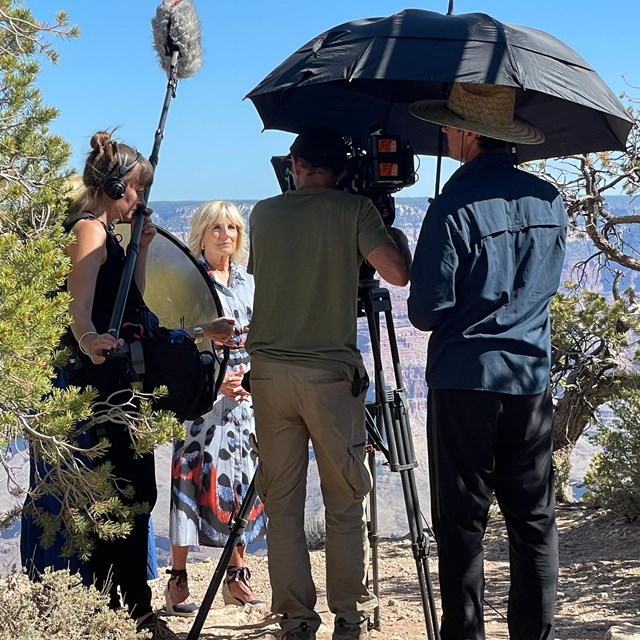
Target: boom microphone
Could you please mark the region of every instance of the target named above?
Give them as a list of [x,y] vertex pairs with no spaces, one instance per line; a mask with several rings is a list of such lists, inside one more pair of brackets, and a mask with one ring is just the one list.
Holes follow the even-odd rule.
[[169,77],[172,71],[172,55],[176,50],[179,54],[176,72],[178,78],[187,78],[193,75],[199,70],[202,63],[202,56],[200,23],[193,4],[191,0],[162,0],[152,21],[154,44],[160,64]]
[[[167,116],[171,100],[176,96],[177,79],[191,77],[199,70],[202,60],[202,53],[200,41],[200,24],[191,0],[162,0],[151,22],[155,46],[160,64],[167,74],[168,82],[159,123],[154,136],[154,144],[149,159],[152,169],[156,169]],[[137,207],[132,224],[131,237],[108,331],[117,337],[120,331],[126,300],[135,268],[145,213],[145,206]],[[144,190],[144,203],[149,201],[151,184]]]

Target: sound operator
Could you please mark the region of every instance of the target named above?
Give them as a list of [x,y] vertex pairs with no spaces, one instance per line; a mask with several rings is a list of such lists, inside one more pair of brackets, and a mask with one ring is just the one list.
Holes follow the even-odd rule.
[[282,615],[282,640],[314,640],[321,621],[315,610],[316,599],[304,529],[308,444],[311,439],[319,470],[326,517],[327,600],[335,618],[333,638],[343,640],[368,639],[368,618],[377,601],[366,585],[368,545],[365,517],[365,497],[371,489],[371,478],[365,463],[365,426],[364,403],[367,376],[356,343],[359,270],[363,258],[389,283],[406,286],[411,258],[405,236],[397,229],[386,229],[380,215],[369,199],[335,189],[346,167],[347,152],[343,139],[332,129],[320,127],[299,134],[290,148],[295,189],[257,203],[250,218],[250,253],[248,269],[255,279],[254,315],[247,345],[252,361],[251,384],[259,452],[256,486],[268,517],[268,555],[274,612]]
[[[67,280],[67,290],[71,297],[69,310],[72,321],[63,340],[74,357],[64,368],[65,383],[82,388],[93,387],[97,392],[97,402],[110,404],[113,409],[129,399],[131,384],[130,368],[124,358],[105,358],[105,351],[118,348],[123,341],[112,336],[108,330],[125,262],[124,252],[114,232],[115,222],[129,222],[138,206],[144,205],[143,193],[153,180],[153,168],[149,161],[129,145],[116,141],[108,131],[98,131],[92,136],[83,174],[83,188],[76,201],[77,212],[69,216],[64,224],[65,230],[74,236],[66,250],[72,264]],[[140,632],[148,632],[154,640],[174,640],[178,638],[153,611],[151,589],[147,582],[147,553],[150,513],[135,510],[130,532],[123,536],[111,538],[95,536],[90,561],[90,582],[108,595],[111,608],[127,607]],[[115,480],[114,495],[126,506],[145,504],[152,510],[157,494],[153,452],[138,456],[132,446],[132,436],[126,423],[116,417],[90,426],[86,433],[85,445],[94,446],[101,440],[108,442],[109,447],[97,460],[96,464],[109,463]],[[42,548],[38,522],[26,520],[21,543],[24,564],[30,574],[36,579],[47,565],[62,569],[67,563],[60,546]],[[157,231],[147,215],[144,221],[138,259],[123,316],[125,323],[144,326],[144,308],[140,303],[144,289],[147,252]],[[205,337],[227,345],[233,339],[233,318],[220,318],[202,325],[201,329]],[[40,506],[56,515],[58,506],[53,498]],[[84,569],[74,558],[72,568]],[[194,328],[186,330],[193,338]]]

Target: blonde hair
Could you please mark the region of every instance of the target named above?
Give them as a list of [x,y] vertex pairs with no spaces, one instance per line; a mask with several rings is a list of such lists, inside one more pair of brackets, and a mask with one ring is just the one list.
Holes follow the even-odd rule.
[[[103,188],[106,180],[111,177],[120,177],[125,184],[135,182],[137,186],[145,188],[149,187],[153,180],[153,168],[148,160],[138,153],[136,149],[124,143],[118,143],[112,136],[113,132],[99,131],[92,136],[90,143],[91,149],[87,156],[82,176],[83,189],[75,200],[73,210],[93,210],[103,194]],[[120,168],[132,165],[130,170],[123,175],[119,175]]]
[[244,264],[248,254],[245,245],[246,239],[245,222],[239,210],[234,204],[220,200],[213,200],[201,205],[194,213],[190,221],[190,233],[186,244],[195,257],[203,255],[202,242],[204,234],[207,228],[224,220],[228,220],[236,226],[238,232],[237,237],[236,247],[230,258],[235,264]]

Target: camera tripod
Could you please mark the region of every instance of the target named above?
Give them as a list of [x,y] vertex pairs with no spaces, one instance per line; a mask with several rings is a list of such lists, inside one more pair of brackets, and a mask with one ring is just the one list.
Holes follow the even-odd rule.
[[[415,561],[428,640],[439,640],[437,613],[428,563],[429,541],[423,526],[414,471],[417,466],[409,421],[407,401],[401,370],[392,313],[391,299],[387,289],[380,287],[377,280],[360,280],[358,317],[366,317],[370,336],[374,367],[375,401],[366,405],[367,412],[366,423],[367,431],[373,450],[369,455],[369,462],[374,482],[374,486],[369,499],[369,535],[372,559],[372,580],[374,593],[378,596],[378,561],[377,504],[375,478],[375,450],[380,451],[386,458],[391,471],[400,473],[412,547],[412,551]],[[395,384],[392,390],[387,389],[382,360],[380,314],[384,314]],[[380,629],[379,608],[374,611],[373,628]]]
[[[369,500],[369,536],[372,560],[372,577],[373,591],[378,596],[378,563],[377,504],[375,486],[375,449],[383,453],[392,472],[399,472],[401,477],[413,554],[415,560],[428,640],[440,640],[435,601],[428,564],[429,543],[423,527],[415,477],[413,471],[417,465],[415,457],[409,421],[406,394],[403,383],[392,316],[391,302],[388,290],[380,287],[377,280],[361,280],[359,289],[358,316],[367,318],[374,363],[375,402],[366,404],[366,428],[371,448],[369,459],[374,485]],[[256,497],[255,475],[248,487],[240,508],[232,521],[231,531],[193,624],[185,640],[197,640],[221,583],[225,576],[227,566],[236,545],[248,523],[248,517]],[[384,313],[394,371],[395,388],[388,392],[383,371],[380,338],[380,313]],[[380,606],[375,609],[372,625],[374,629],[380,629]],[[383,426],[383,434],[378,427]]]

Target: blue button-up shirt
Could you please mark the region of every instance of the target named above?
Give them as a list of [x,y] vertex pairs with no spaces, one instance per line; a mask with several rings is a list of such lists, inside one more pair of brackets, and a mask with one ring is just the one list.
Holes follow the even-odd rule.
[[514,167],[509,154],[484,155],[467,163],[455,172],[429,208],[419,236],[411,272],[411,289],[408,304],[410,321],[419,329],[433,332],[429,340],[426,377],[429,387],[444,389],[472,389],[522,395],[540,393],[549,384],[550,338],[549,302],[559,286],[565,251],[567,217],[560,195],[552,185]]

